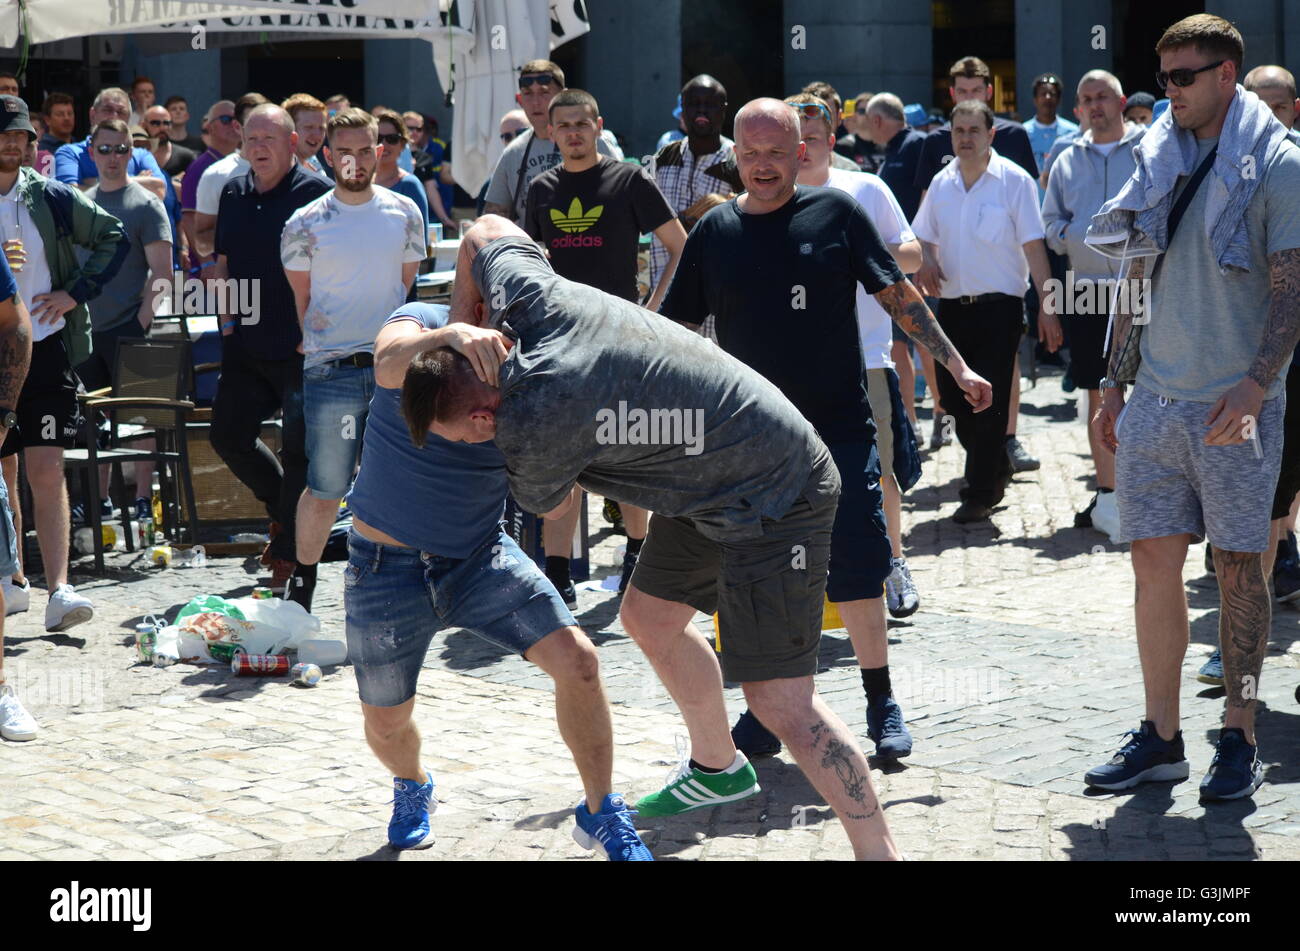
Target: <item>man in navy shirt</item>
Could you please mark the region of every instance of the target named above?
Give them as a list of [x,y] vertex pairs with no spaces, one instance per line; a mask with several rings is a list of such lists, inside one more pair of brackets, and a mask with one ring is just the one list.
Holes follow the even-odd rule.
[[420,760],[420,735],[412,720],[418,677],[434,633],[444,627],[462,627],[540,667],[555,679],[556,720],[584,783],[585,799],[575,809],[574,839],[588,849],[602,843],[611,861],[653,860],[637,833],[621,794],[611,792],[613,756],[612,723],[599,672],[598,654],[544,574],[500,527],[507,489],[506,461],[494,443],[451,442],[429,433],[417,448],[401,411],[401,387],[411,361],[427,350],[448,345],[482,366],[490,360],[492,381],[507,348],[500,333],[464,322],[448,323],[447,307],[408,302],[397,309],[377,337],[375,348],[375,392],[370,405],[360,469],[348,500],[354,516],[344,581],[347,637],[371,749],[394,776],[394,808],[388,839],[397,849],[417,846],[427,837],[434,784]]

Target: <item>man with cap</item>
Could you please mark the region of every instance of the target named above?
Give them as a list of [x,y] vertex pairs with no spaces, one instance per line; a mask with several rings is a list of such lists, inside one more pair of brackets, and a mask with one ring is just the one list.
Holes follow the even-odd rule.
[[1156,100],[1152,94],[1138,90],[1129,96],[1123,114],[1123,120],[1145,126],[1149,126],[1153,120],[1153,112]]
[[[0,407],[0,416],[11,420],[0,459],[23,450],[49,599],[44,620],[47,632],[63,631],[94,616],[93,604],[66,584],[70,517],[62,454],[72,446],[81,426],[73,367],[87,358],[90,351],[90,325],[86,302],[96,297],[118,271],[129,250],[120,222],[73,187],[21,166],[23,153],[35,135],[25,102],[15,97],[0,96],[0,230],[6,255],[17,280],[19,296],[32,315],[31,367],[15,405]],[[17,603],[29,596],[29,586],[17,571],[3,589],[6,600]],[[6,463],[6,476],[17,469]]]

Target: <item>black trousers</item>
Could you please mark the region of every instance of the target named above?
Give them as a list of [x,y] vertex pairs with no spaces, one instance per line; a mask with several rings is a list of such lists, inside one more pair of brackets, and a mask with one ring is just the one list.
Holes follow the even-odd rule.
[[[299,355],[287,360],[263,360],[248,351],[236,334],[223,338],[222,366],[214,403],[210,438],[214,449],[233,472],[267,508],[268,515],[282,526],[271,546],[272,557],[296,561],[295,525],[296,507],[306,483],[307,464],[303,402],[303,358]],[[262,422],[278,409],[282,411],[282,447],[279,460],[260,438]]]
[[965,477],[966,485],[961,491],[961,499],[992,506],[1000,502],[1012,472],[1005,445],[1014,363],[1022,330],[1023,298],[1000,296],[995,299],[964,304],[957,299],[941,299],[938,316],[940,326],[973,371],[988,380],[992,387],[992,406],[976,414],[951,374],[936,362],[936,380],[942,405],[947,413],[954,417],[956,437],[966,452]]

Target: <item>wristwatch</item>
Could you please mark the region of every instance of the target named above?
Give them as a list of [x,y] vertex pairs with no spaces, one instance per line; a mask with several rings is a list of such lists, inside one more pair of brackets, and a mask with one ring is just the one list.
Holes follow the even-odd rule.
[[13,429],[17,427],[18,419],[14,411],[4,407],[0,407],[0,426],[6,429]]
[[1123,383],[1107,378],[1102,378],[1099,383],[1099,387],[1101,390],[1112,389],[1121,389],[1124,385]]

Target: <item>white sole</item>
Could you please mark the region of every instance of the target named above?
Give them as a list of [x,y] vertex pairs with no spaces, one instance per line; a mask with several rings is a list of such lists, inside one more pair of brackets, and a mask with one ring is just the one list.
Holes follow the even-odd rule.
[[39,733],[21,734],[16,734],[0,729],[0,737],[12,742],[25,742],[35,740]]
[[1144,771],[1122,783],[1108,784],[1088,783],[1089,786],[1109,791],[1118,791],[1130,788],[1144,782],[1158,782],[1179,781],[1187,779],[1190,774],[1189,763],[1185,760],[1178,763],[1161,764]]
[[86,606],[70,609],[55,626],[47,626],[46,631],[50,633],[61,632],[92,619],[94,615],[93,607]]
[[[666,814],[668,816],[681,814],[701,808],[705,808],[742,800],[750,797],[761,791],[761,786],[757,782],[747,790],[728,796],[720,797],[689,806],[677,812]],[[662,818],[667,816],[660,816],[658,818]]]

